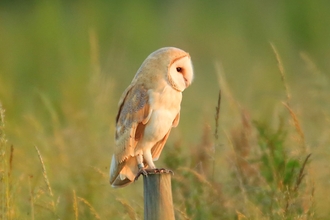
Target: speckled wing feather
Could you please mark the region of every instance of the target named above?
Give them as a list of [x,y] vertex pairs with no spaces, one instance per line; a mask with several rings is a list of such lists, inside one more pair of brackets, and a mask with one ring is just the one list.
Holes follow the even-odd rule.
[[144,86],[143,84],[136,84],[132,83],[126,90],[123,94],[121,99],[119,103],[119,111],[116,118],[115,152],[113,158],[112,164],[112,168],[110,178],[110,182],[114,182],[117,177],[125,165],[128,158],[134,156],[134,151],[137,143],[140,139],[142,137],[145,126],[149,119],[152,111],[149,104],[148,90]]

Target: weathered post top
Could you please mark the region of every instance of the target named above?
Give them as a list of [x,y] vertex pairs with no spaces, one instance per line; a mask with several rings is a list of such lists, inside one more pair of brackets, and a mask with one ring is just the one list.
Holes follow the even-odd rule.
[[143,176],[144,182],[144,220],[174,220],[175,218],[173,206],[172,194],[171,185],[171,173],[159,173],[155,174],[148,174],[148,176]]

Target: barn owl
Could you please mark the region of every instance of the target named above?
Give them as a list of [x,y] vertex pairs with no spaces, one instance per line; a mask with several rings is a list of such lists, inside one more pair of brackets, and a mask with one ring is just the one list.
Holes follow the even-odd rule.
[[114,187],[122,187],[132,182],[141,174],[147,175],[150,171],[159,172],[154,163],[159,157],[168,138],[172,127],[176,127],[179,124],[182,93],[192,82],[193,78],[193,69],[190,55],[186,52],[180,49],[172,47],[166,47],[157,50],[149,55],[138,70],[130,85],[127,88],[122,95],[119,102],[119,110],[116,119],[115,148],[111,163],[110,172],[110,184]]

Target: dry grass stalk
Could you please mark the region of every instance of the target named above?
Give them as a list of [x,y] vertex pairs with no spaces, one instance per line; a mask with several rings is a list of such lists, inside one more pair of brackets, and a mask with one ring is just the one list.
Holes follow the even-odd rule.
[[51,203],[50,201],[51,209],[56,216],[56,205],[54,201],[54,195],[51,187],[50,184],[47,174],[46,168],[40,152],[38,148],[37,147],[36,145],[35,148],[39,157],[40,162],[42,166],[43,174],[43,178],[46,184],[48,192],[51,198]]
[[239,166],[237,162],[237,153],[236,153],[234,145],[232,141],[226,131],[224,131],[224,133],[234,153],[234,169],[236,174],[237,180],[239,184],[239,187],[242,193],[244,200],[245,205],[248,205],[249,201],[246,190],[243,183],[243,179],[241,173],[239,171]]
[[309,197],[308,198],[304,203],[303,208],[304,206],[304,213],[306,213],[312,218],[314,217],[315,213],[314,214],[315,206],[315,182],[313,181],[311,188],[311,192]]
[[99,47],[97,35],[94,29],[90,29],[89,31],[89,35],[90,51],[91,64],[92,68],[92,73],[96,75],[99,75],[100,71],[99,56]]
[[1,184],[0,191],[1,189],[0,194],[1,198],[0,199],[0,206],[1,210],[0,211],[0,215],[1,219],[6,219],[7,198],[6,188],[7,188],[5,175],[6,169],[5,149],[5,145],[6,141],[4,133],[4,125],[5,127],[4,118],[4,110],[2,107],[1,102],[0,104],[0,158],[1,162],[0,173],[0,182]]
[[31,180],[32,176],[29,176],[28,181],[29,181],[29,185],[30,199],[30,203],[31,219],[33,220],[35,219],[34,204],[34,198],[32,189]]
[[11,192],[11,183],[10,179],[11,171],[10,166],[11,168],[11,162],[8,162],[8,160],[6,154],[7,150],[6,147],[7,141],[4,130],[5,128],[5,111],[2,107],[1,101],[0,103],[0,159],[1,163],[0,170],[0,197],[1,195],[0,202],[0,219],[13,219],[14,214],[13,212]]
[[182,218],[182,219],[187,220],[191,220],[191,218],[189,218],[186,212],[181,210],[180,208],[174,207],[175,211],[179,213]]
[[101,219],[99,214],[98,214],[93,206],[85,199],[81,197],[77,197],[78,199],[86,205],[87,205],[90,210],[92,214],[95,218],[96,219]]
[[247,219],[247,217],[243,214],[240,212],[236,210],[237,218],[239,220]]
[[99,168],[92,166],[91,167],[104,178],[107,179],[108,178],[108,174],[104,172]]
[[245,158],[248,156],[251,150],[250,141],[250,136],[252,132],[251,124],[250,119],[249,113],[245,110],[241,110],[241,125],[231,130],[231,136],[234,148],[237,152],[240,157]]
[[126,201],[124,199],[116,198],[116,200],[122,204],[126,210],[130,219],[135,220],[139,219],[137,217],[137,216],[136,212],[135,212],[133,207]]
[[210,188],[213,192],[214,193],[219,196],[219,190],[218,192],[217,188],[213,187],[212,183],[209,182],[206,178],[206,177],[200,174],[194,170],[187,167],[180,167],[179,166],[178,171],[185,171],[190,173],[194,175],[199,182],[204,184]]
[[44,93],[40,91],[39,92],[39,93],[41,100],[44,105],[44,106],[48,112],[51,118],[52,122],[52,124],[54,128],[55,135],[57,135],[57,133],[60,129],[60,121],[59,116],[54,106],[54,105],[49,97]]
[[[306,175],[304,172],[306,167],[306,165],[311,155],[310,153],[305,159],[301,167],[298,175],[296,179],[296,182],[293,188],[287,188],[285,198],[286,196],[286,202],[283,213],[285,216],[288,215],[290,207],[295,203],[296,203],[297,197],[298,189],[301,184],[302,181]],[[308,204],[303,204],[302,206],[302,207],[304,211],[304,215],[307,214],[312,211],[311,209],[312,205]],[[312,189],[310,203],[313,204],[314,190],[314,186]],[[302,202],[304,203],[305,202],[304,199],[302,199]],[[313,213],[309,213],[312,215],[313,215]]]
[[306,64],[309,71],[310,72],[314,74],[319,75],[321,74],[321,72],[316,65],[308,55],[307,53],[303,52],[301,52],[300,55],[302,59]]
[[[219,122],[220,114],[221,98],[221,90],[220,88],[219,92],[217,104],[216,108],[215,119],[215,131],[214,133],[215,141],[218,141],[219,135],[218,136]],[[215,165],[215,161],[214,156],[212,156],[212,181],[214,181]],[[212,155],[216,155],[215,154],[215,144],[213,144],[213,150]]]
[[13,153],[13,149],[14,151],[13,145],[11,145],[10,150],[9,160],[9,164],[6,165],[7,169],[8,169],[7,173],[8,177],[6,182],[7,182],[6,192],[7,208],[7,213],[8,219],[12,219],[14,213],[12,213],[12,204],[13,206],[12,199],[12,184],[11,177],[12,169]]
[[9,168],[8,177],[10,179],[11,174],[13,166],[13,157],[14,149],[13,145],[11,145],[10,150],[9,164]]
[[217,192],[217,191],[212,185],[205,177],[194,170],[186,167],[180,167],[179,166],[178,171],[185,171],[190,173],[194,175],[198,181],[199,180],[202,183],[206,185],[210,188],[215,192]]
[[241,124],[237,127],[231,130],[230,136],[231,138],[231,142],[233,146],[235,162],[238,171],[244,184],[249,183],[255,182],[259,178],[258,175],[259,171],[255,165],[251,164],[248,160],[252,149],[251,142],[252,128],[250,116],[246,110],[241,110]]
[[78,220],[79,214],[77,199],[75,190],[73,190],[73,207],[75,218],[75,220]]
[[300,169],[298,177],[297,177],[295,186],[293,190],[295,192],[296,192],[302,181],[305,175],[304,171],[305,169],[305,167],[311,155],[310,153],[305,159],[303,164],[301,168]]
[[219,135],[218,137],[219,120],[220,112],[221,96],[221,90],[219,90],[218,100],[217,103],[215,117],[215,131],[214,135],[216,140],[218,140]]
[[50,183],[48,178],[47,173],[44,162],[42,158],[41,154],[38,148],[37,147],[36,145],[35,148],[37,152],[38,156],[42,166],[43,175],[44,179],[45,182],[49,193],[52,198],[54,196],[51,188]]
[[2,136],[3,134],[3,129],[5,126],[5,111],[2,106],[1,101],[0,104],[0,133],[1,131],[0,135]]
[[282,103],[289,111],[291,117],[294,123],[295,128],[300,137],[301,140],[303,144],[304,150],[303,148],[305,154],[306,150],[307,152],[305,141],[305,137],[303,131],[299,122],[298,118],[294,112],[287,103],[283,102]]
[[276,57],[281,76],[281,79],[285,88],[287,100],[286,101],[288,104],[291,98],[290,91],[289,93],[289,88],[287,84],[286,79],[284,67],[280,56],[274,44],[272,43],[270,43],[271,46]]

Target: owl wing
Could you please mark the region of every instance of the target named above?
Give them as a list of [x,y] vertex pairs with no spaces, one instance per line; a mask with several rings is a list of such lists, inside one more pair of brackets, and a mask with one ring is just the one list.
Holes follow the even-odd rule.
[[[169,136],[171,129],[171,127],[168,132],[164,137],[164,138],[155,144],[155,146],[151,149],[152,157],[154,161],[158,160],[164,146]],[[176,127],[178,125],[180,117],[180,112],[179,112],[174,120],[173,119],[172,127]]]
[[148,91],[143,85],[139,84],[134,84],[129,86],[123,94],[120,100],[119,105],[119,110],[116,119],[115,151],[112,160],[110,172],[110,183],[115,181],[120,172],[126,164],[127,159],[134,156],[134,151],[137,143],[142,137],[146,123],[149,121],[151,115],[152,109],[150,108]]

